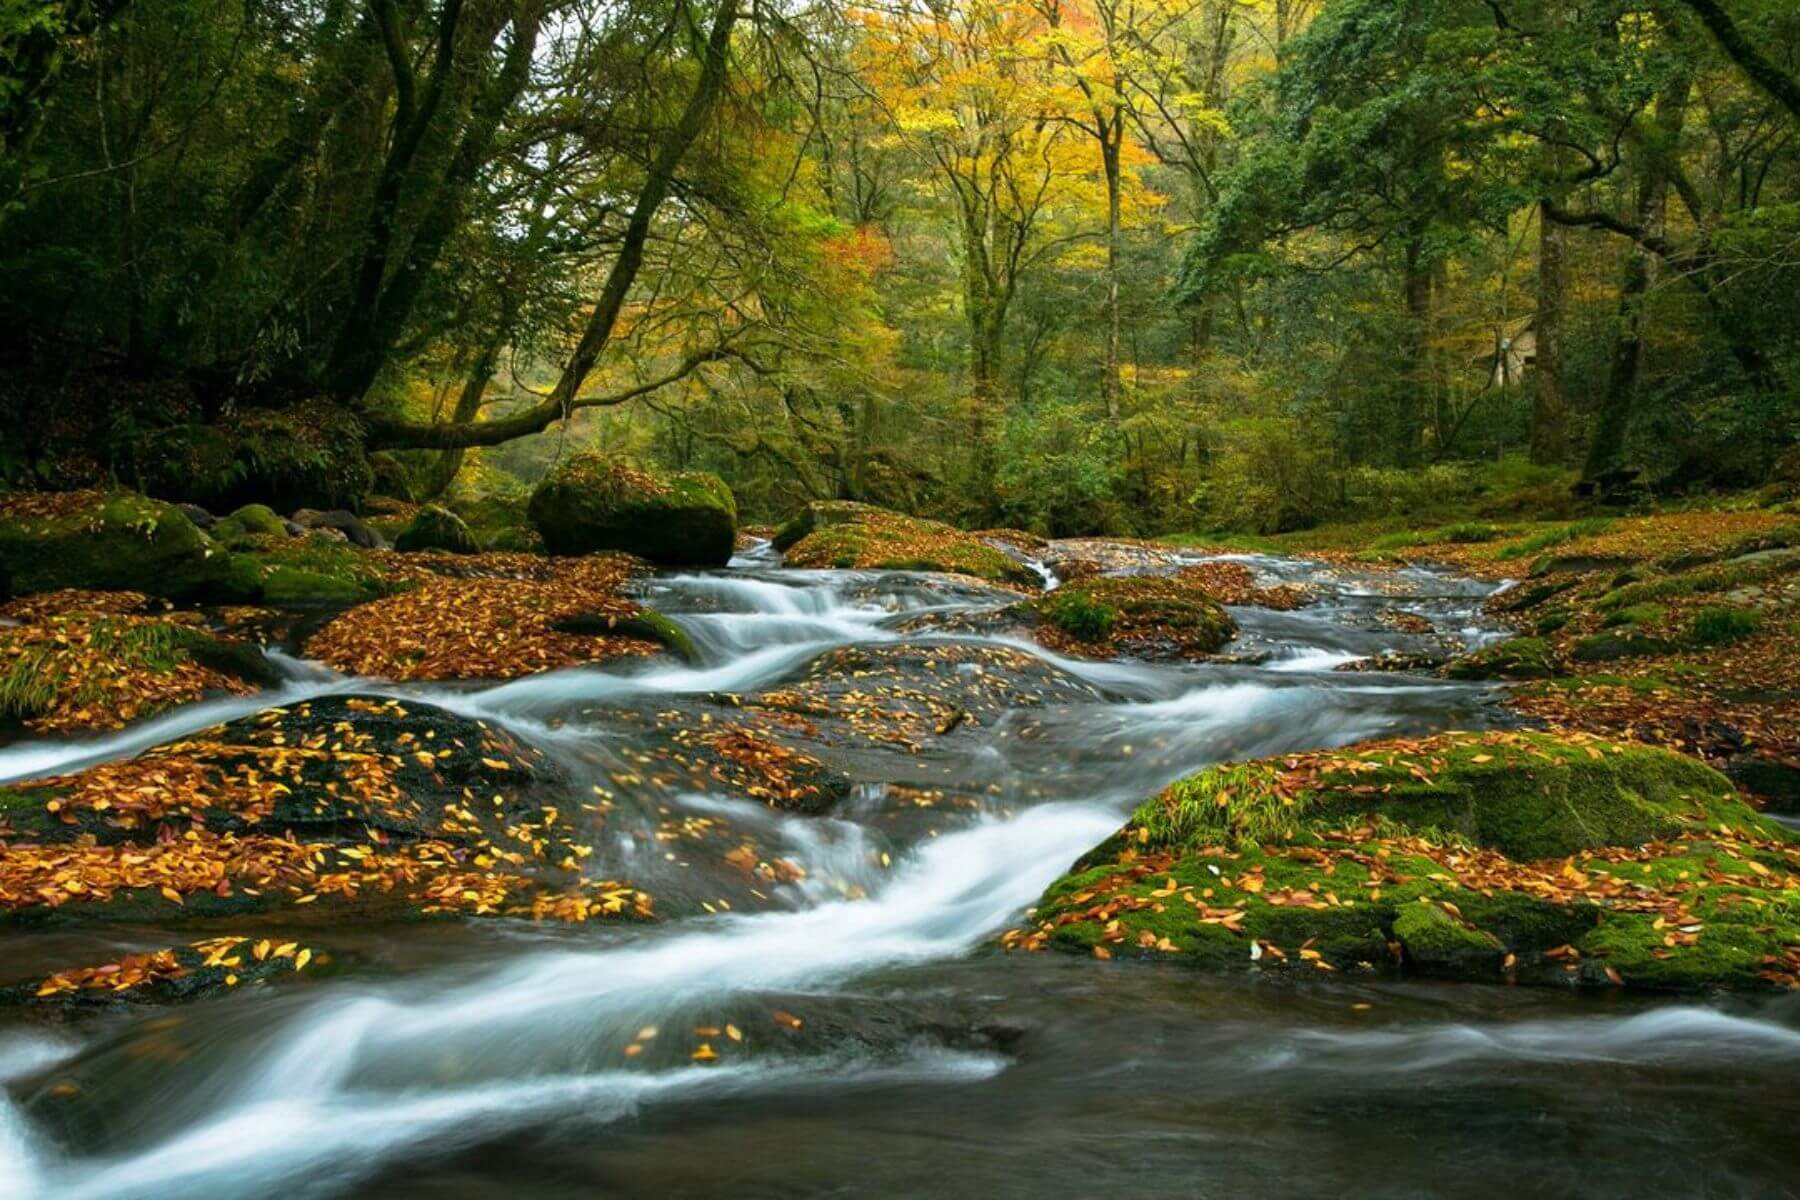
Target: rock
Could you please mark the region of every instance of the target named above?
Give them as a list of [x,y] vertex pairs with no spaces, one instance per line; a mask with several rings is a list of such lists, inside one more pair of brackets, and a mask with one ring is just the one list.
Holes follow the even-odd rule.
[[576,456],[553,470],[533,492],[527,512],[551,554],[567,555],[617,549],[664,565],[722,565],[731,557],[736,531],[736,507],[730,491],[717,476],[693,471],[660,477],[592,454]]
[[1444,669],[1444,674],[1452,678],[1471,680],[1504,679],[1547,679],[1558,674],[1549,643],[1538,637],[1515,637],[1487,647],[1452,661]]
[[459,554],[477,554],[481,548],[467,524],[453,512],[436,505],[428,505],[422,509],[395,539],[395,548],[402,551],[437,550]]
[[1608,662],[1626,658],[1661,655],[1674,652],[1678,647],[1670,641],[1644,633],[1628,625],[1579,638],[1570,647],[1570,657],[1577,662]]
[[178,503],[175,507],[202,531],[209,531],[217,523],[218,518],[199,505],[188,503]]
[[491,493],[479,495],[457,495],[445,505],[465,522],[483,550],[515,552],[543,552],[545,541],[533,526],[528,513],[530,494],[521,491],[514,493]]
[[0,595],[20,595],[63,588],[99,590],[134,590],[172,599],[187,600],[211,597],[229,589],[231,570],[227,553],[173,506],[131,492],[93,492],[21,494],[0,502]]
[[1038,590],[1043,582],[1036,572],[979,537],[941,522],[906,516],[870,506],[846,502],[814,502],[779,529],[772,544],[784,550],[786,565],[795,567],[925,571],[957,573]]
[[292,518],[295,524],[306,530],[331,530],[340,533],[352,544],[369,549],[386,549],[387,543],[381,534],[348,510],[319,511],[314,509],[303,508],[294,512]]
[[1572,734],[1507,732],[1368,743],[1337,750],[1215,767],[1175,784],[1139,807],[1128,824],[1046,892],[1029,927],[1007,933],[1002,944],[1021,949],[1062,948],[1111,957],[1135,955],[1222,970],[1295,970],[1307,973],[1390,970],[1465,979],[1679,990],[1778,988],[1800,962],[1789,961],[1800,938],[1794,863],[1800,839],[1746,807],[1726,779],[1698,761],[1669,751]]

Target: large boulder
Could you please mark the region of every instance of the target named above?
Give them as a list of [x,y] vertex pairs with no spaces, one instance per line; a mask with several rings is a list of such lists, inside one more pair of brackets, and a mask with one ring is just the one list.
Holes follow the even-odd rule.
[[568,555],[618,549],[666,565],[723,565],[732,555],[736,532],[736,508],[730,489],[716,476],[695,471],[659,476],[590,453],[574,457],[551,472],[532,494],[528,512],[551,554]]
[[1076,949],[1104,958],[1141,954],[1216,970],[1399,971],[1464,979],[1680,990],[1789,987],[1800,970],[1800,839],[1744,805],[1727,779],[1683,754],[1575,734],[1509,732],[1368,743],[1340,750],[1220,766],[1178,782],[1139,807],[1129,824],[1045,893],[1030,927],[1006,935],[1011,947]]
[[0,501],[0,595],[21,595],[64,588],[95,590],[134,590],[171,599],[189,600],[230,593],[232,580],[228,554],[173,505],[128,492],[87,492],[19,494]]

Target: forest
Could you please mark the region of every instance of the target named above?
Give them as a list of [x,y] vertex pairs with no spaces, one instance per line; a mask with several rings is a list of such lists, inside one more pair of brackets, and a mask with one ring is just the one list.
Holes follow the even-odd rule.
[[1800,5],[1771,0],[0,0],[0,1200],[896,1196],[1592,1197],[1795,1195],[1800,1082]]
[[532,483],[556,457],[588,449],[723,477],[749,515],[777,521],[804,500],[845,499],[1045,534],[1274,531],[1574,482],[1685,492],[1747,489],[1793,475],[1800,196],[1795,74],[1800,18],[1776,0],[1644,3],[1096,0],[842,6],[532,3],[71,3],[12,4],[0,41],[15,72],[0,100],[0,310],[5,312],[6,477],[61,488],[112,476],[182,500],[164,477],[221,469],[194,431],[253,414],[278,441],[288,412],[343,478],[332,506],[356,507],[368,492],[361,451],[390,454],[414,498]]

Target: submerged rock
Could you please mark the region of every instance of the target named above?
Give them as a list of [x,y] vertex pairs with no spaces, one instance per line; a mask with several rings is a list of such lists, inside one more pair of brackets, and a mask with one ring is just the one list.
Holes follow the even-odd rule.
[[1217,767],[1177,783],[1139,808],[1128,825],[1045,893],[1032,926],[1006,935],[1009,947],[1082,949],[1104,958],[1136,953],[1216,969],[1284,968],[1322,972],[1391,968],[1456,978],[1578,983],[1669,990],[1800,986],[1800,840],[1743,805],[1728,781],[1699,762],[1671,752],[1573,734],[1492,733],[1366,744],[1336,751]]
[[564,555],[620,550],[666,565],[722,565],[731,557],[736,531],[736,507],[729,488],[716,476],[696,471],[659,476],[590,454],[576,456],[553,470],[530,497],[529,514],[550,553]]

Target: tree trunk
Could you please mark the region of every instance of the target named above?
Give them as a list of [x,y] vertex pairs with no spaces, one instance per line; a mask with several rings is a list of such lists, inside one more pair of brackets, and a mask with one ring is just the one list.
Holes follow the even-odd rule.
[[1537,289],[1537,311],[1533,325],[1535,340],[1534,389],[1530,437],[1530,461],[1542,465],[1560,464],[1566,453],[1566,402],[1563,384],[1562,346],[1566,283],[1567,230],[1549,217],[1544,205],[1540,202]]
[[1416,237],[1406,244],[1403,283],[1407,320],[1407,361],[1394,431],[1396,460],[1402,465],[1414,464],[1420,456],[1426,415],[1433,408],[1434,374],[1431,359],[1432,271],[1425,259],[1422,240]]
[[1608,380],[1582,471],[1583,481],[1593,481],[1621,466],[1626,439],[1635,407],[1643,338],[1643,307],[1648,293],[1656,252],[1644,242],[1661,240],[1670,175],[1668,166],[1685,119],[1685,111],[1691,80],[1685,74],[1671,83],[1658,98],[1653,131],[1653,147],[1640,178],[1636,206],[1636,225],[1648,235],[1643,241],[1634,242],[1628,249],[1620,289],[1615,337],[1610,360]]
[[1102,126],[1102,154],[1107,196],[1107,301],[1108,323],[1103,391],[1108,424],[1116,427],[1120,418],[1121,367],[1121,324],[1119,270],[1119,251],[1121,216],[1121,165],[1122,113],[1116,109],[1109,126]]

